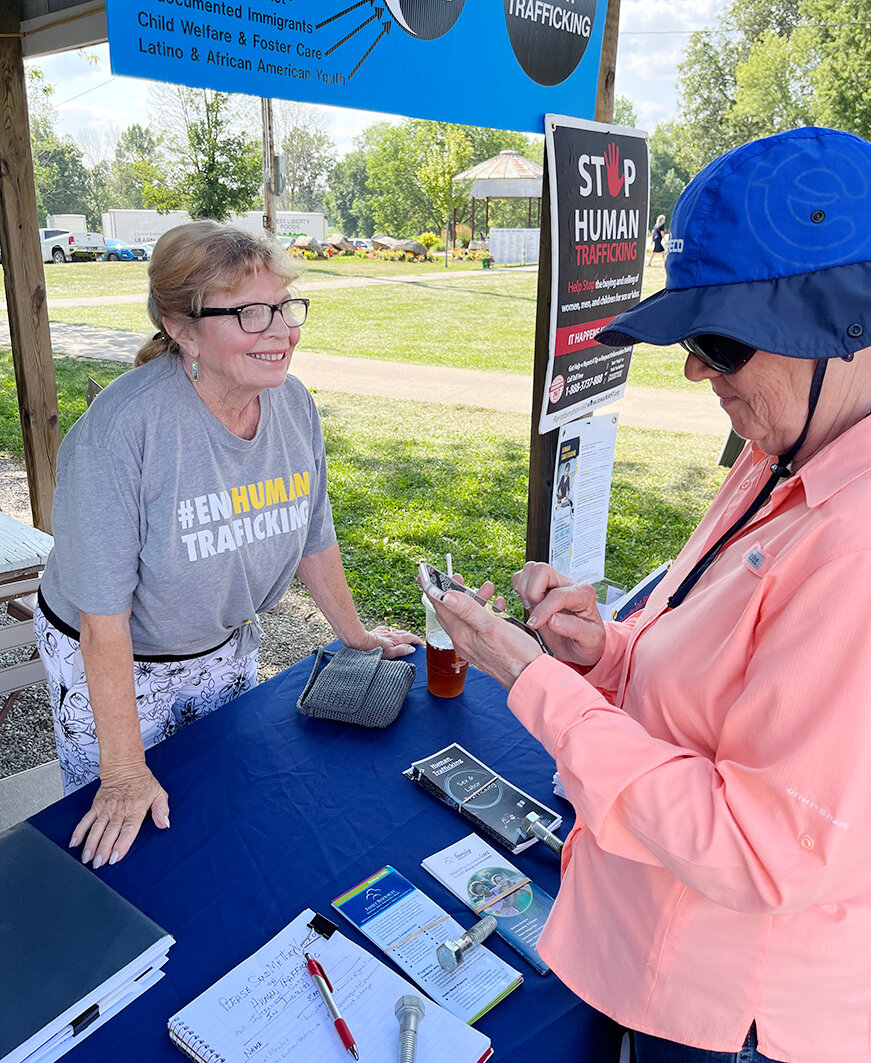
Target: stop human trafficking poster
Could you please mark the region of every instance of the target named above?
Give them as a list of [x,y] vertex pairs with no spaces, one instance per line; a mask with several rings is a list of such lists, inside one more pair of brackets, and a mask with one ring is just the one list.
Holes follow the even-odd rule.
[[619,314],[640,299],[647,230],[649,172],[647,135],[643,131],[606,125],[558,115],[546,115],[545,128],[551,202],[552,267],[549,359],[538,432],[546,433],[588,412],[620,399],[626,386],[632,347],[610,348],[598,343],[594,336]]

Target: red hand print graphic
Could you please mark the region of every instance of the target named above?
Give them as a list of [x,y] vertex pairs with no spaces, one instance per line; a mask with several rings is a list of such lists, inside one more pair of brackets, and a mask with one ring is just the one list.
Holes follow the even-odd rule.
[[605,160],[609,195],[616,197],[622,190],[624,182],[624,176],[620,171],[619,149],[616,144],[610,143],[607,147],[605,153]]

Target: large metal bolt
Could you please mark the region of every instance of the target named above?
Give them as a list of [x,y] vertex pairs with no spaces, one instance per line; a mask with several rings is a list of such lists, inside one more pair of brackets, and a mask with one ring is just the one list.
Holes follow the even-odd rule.
[[463,961],[466,952],[470,951],[492,934],[497,929],[497,918],[488,914],[456,940],[447,940],[437,948],[437,958],[440,966],[447,971],[454,971]]
[[400,1025],[399,1046],[399,1057],[400,1063],[414,1063],[415,1059],[417,1032],[418,1025],[425,1015],[425,1008],[422,999],[415,995],[403,995],[397,1001],[395,1007],[395,1013]]
[[557,855],[561,856],[564,844],[562,840],[541,823],[541,818],[536,812],[530,812],[523,821],[520,827],[521,833],[526,837],[534,836],[539,839],[551,850]]

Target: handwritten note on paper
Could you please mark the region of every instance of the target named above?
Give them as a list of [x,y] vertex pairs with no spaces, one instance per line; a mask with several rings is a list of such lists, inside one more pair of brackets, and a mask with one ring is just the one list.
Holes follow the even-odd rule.
[[[400,995],[415,992],[411,985],[375,958],[336,931],[328,941],[313,937],[307,926],[314,913],[307,909],[270,941],[169,1020],[172,1039],[197,1050],[206,1049],[218,1058],[256,1063],[287,1063],[316,1060],[326,1063],[347,1063],[348,1055],[335,1030],[326,1007],[303,962],[303,947],[320,961],[328,973],[338,1005],[357,1042],[362,1059],[389,1059],[396,1055],[399,1029],[393,1006]],[[489,1040],[428,1000],[426,1019],[419,1029],[418,1063],[437,1063],[449,1055],[455,1063],[475,1063],[488,1055]]]

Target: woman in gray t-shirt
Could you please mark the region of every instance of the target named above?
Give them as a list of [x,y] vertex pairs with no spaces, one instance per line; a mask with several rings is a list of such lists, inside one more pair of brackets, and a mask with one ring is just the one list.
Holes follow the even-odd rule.
[[388,658],[411,653],[418,637],[392,628],[363,629],[348,589],[331,517],[320,422],[309,392],[287,372],[309,304],[288,290],[296,276],[290,259],[278,244],[208,220],[170,229],[156,244],[149,268],[149,313],[159,331],[138,351],[134,370],[112,382],[71,430],[60,448],[54,515],[55,546],[46,564],[34,626],[46,671],[64,787],[67,793],[99,776],[101,783],[90,810],[74,829],[71,845],[84,844],[82,859],[97,867],[125,856],[149,810],[157,827],[169,826],[168,796],[145,764],[144,750],[184,725],[226,703],[257,682],[258,613],[275,605],[296,573],[345,645],[364,650],[380,647]]

